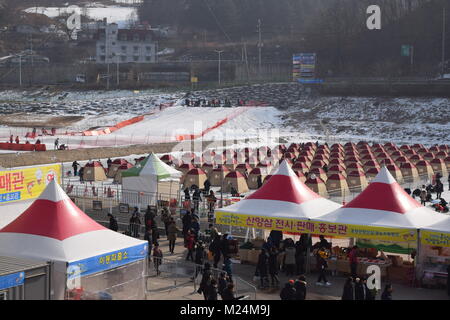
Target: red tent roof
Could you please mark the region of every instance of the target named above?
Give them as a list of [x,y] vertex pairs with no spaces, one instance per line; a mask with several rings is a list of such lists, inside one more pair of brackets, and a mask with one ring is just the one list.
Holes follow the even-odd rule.
[[35,235],[61,240],[81,234],[93,231],[106,229],[88,216],[75,205],[56,182],[53,180],[42,193],[40,196],[25,212],[12,222],[0,230],[1,233],[17,233]]
[[[310,189],[303,183],[298,178],[286,162],[282,162],[278,170],[274,175],[270,176],[270,180],[255,192],[246,198],[246,199],[274,200],[290,202],[300,204],[312,200],[322,198]],[[268,179],[269,175],[265,178]]]
[[190,169],[192,170],[188,171],[186,175],[205,175],[205,172],[202,170],[198,168],[193,168],[195,169]]
[[378,175],[364,191],[353,200],[343,207],[346,208],[353,208],[368,209],[388,211],[403,214],[413,209],[421,207],[420,203],[410,197],[404,190],[395,180],[389,172],[386,167],[383,167]]

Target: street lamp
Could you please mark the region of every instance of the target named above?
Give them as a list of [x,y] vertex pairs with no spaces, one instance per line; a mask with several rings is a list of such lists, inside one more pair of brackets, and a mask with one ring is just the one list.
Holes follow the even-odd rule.
[[223,50],[219,51],[220,50],[216,50],[214,51],[218,53],[218,82],[220,86],[221,82],[221,53],[224,52]]

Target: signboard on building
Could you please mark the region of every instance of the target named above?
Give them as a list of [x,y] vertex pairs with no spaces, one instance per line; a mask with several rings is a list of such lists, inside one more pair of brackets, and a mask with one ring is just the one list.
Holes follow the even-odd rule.
[[316,53],[301,53],[293,55],[293,81],[297,82],[306,83],[319,83],[322,81],[316,81],[319,79],[315,79],[316,67]]
[[0,203],[6,203],[37,198],[51,181],[55,178],[58,183],[61,183],[61,165],[55,164],[56,165],[39,166],[35,167],[15,169],[6,171],[0,171]]

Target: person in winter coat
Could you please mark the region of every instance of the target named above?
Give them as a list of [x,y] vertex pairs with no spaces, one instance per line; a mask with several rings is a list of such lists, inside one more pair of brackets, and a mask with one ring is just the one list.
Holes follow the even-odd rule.
[[212,279],[208,288],[207,292],[207,299],[205,300],[211,300],[213,301],[218,300],[218,290],[217,281],[214,279]]
[[283,233],[281,231],[277,230],[272,230],[270,233],[269,237],[272,239],[273,245],[279,249],[280,248],[280,244],[283,238]]
[[421,204],[425,206],[426,205],[427,197],[427,192],[424,187],[423,189],[422,187],[420,194],[420,196]]
[[206,194],[210,192],[211,184],[209,180],[207,178],[206,181],[204,183],[204,190]]
[[355,300],[355,288],[354,284],[353,279],[352,277],[348,277],[344,285],[342,297],[342,300]]
[[443,191],[444,191],[444,187],[441,181],[439,180],[437,180],[436,183],[435,192],[436,190],[436,199],[440,199]]
[[200,224],[197,218],[193,218],[190,227],[190,229],[194,232],[195,240],[197,240],[199,235],[200,229]]
[[448,177],[449,190],[450,192],[450,173]]
[[306,300],[307,284],[305,276],[299,276],[298,280],[294,282],[295,296],[295,300]]
[[194,192],[192,198],[193,198],[194,206],[194,213],[198,213],[199,211],[199,203],[203,201],[201,196],[201,192],[199,188],[197,188]]
[[154,266],[158,276],[159,275],[160,275],[159,267],[162,263],[163,254],[161,248],[160,250],[159,245],[157,242],[154,247],[153,252]]
[[281,290],[280,295],[281,300],[295,300],[295,295],[296,293],[294,287],[294,282],[293,280],[289,280],[285,285],[285,287]]
[[305,263],[306,249],[301,241],[297,241],[295,245],[296,252],[295,253],[296,274],[300,275],[305,273],[305,267],[304,269]]
[[332,284],[331,283],[327,281],[325,273],[328,266],[326,259],[327,255],[325,249],[326,248],[320,248],[316,255],[317,260],[317,264],[319,271],[319,276],[316,285],[322,285],[322,281],[324,282],[326,286],[330,286]]
[[169,242],[169,249],[170,253],[174,253],[175,244],[177,239],[177,235],[179,231],[179,229],[177,228],[175,220],[172,217],[171,219],[167,229]]
[[222,254],[224,259],[229,256],[229,247],[228,234],[224,234],[221,241],[220,245],[220,249],[221,253]]
[[354,279],[357,277],[357,271],[358,261],[357,257],[358,253],[358,248],[355,244],[355,246],[353,246],[348,255],[350,265],[351,275]]
[[74,176],[77,176],[78,174],[78,169],[79,165],[77,161],[74,161],[72,164],[73,172],[74,170]]
[[222,299],[223,300],[224,300],[222,296],[229,283],[229,279],[226,274],[225,272],[221,272],[218,279],[218,292]]
[[227,286],[227,287],[223,292],[222,296],[222,300],[226,301],[237,300],[237,299],[235,296],[234,285],[233,283],[229,283]]
[[187,248],[188,252],[186,259],[186,261],[192,260],[190,261],[194,262],[194,253],[195,239],[194,234],[190,231],[188,231],[186,238],[186,243],[185,247]]
[[287,276],[291,276],[294,275],[295,271],[295,253],[296,251],[294,246],[289,246],[285,248],[285,255],[284,259],[285,271]]
[[212,279],[213,279],[210,265],[209,263],[205,263],[203,267],[202,279],[201,280],[198,291],[196,291],[200,294],[203,294],[205,300],[207,300],[209,292],[208,291]]
[[168,226],[171,220],[171,215],[167,207],[164,207],[162,210],[161,219],[164,224],[166,234],[167,238],[168,241]]
[[133,214],[129,221],[130,225],[130,232],[132,237],[139,238],[139,231],[141,223],[141,222],[138,215],[137,214]]
[[184,191],[185,197],[185,201],[190,201],[190,192],[189,188],[185,188]]
[[195,249],[195,257],[194,261],[196,265],[196,269],[194,278],[197,278],[197,275],[202,272],[202,269],[206,255],[206,252],[202,242],[198,242]]
[[232,280],[232,265],[231,258],[227,256],[225,257],[224,258],[223,266],[222,270],[226,272],[231,282]]
[[381,300],[393,300],[392,297],[392,295],[393,289],[391,284],[388,284],[386,285],[381,297]]
[[183,236],[187,237],[186,236],[189,229],[190,231],[192,220],[192,216],[190,212],[188,212],[183,216],[182,220],[183,230]]
[[272,247],[269,253],[268,264],[268,270],[270,275],[271,281],[271,285],[273,286],[277,286],[279,285],[278,272],[279,272],[278,257],[279,253],[277,249],[278,248]]
[[213,213],[214,211],[217,200],[217,197],[215,195],[213,190],[211,190],[209,195],[207,197],[208,207],[208,211],[209,213]]
[[118,224],[117,220],[112,214],[108,214],[109,220],[110,218],[109,229],[116,232],[118,231]]
[[371,300],[370,298],[371,294],[367,286],[360,278],[356,278],[355,281],[355,300]]
[[267,287],[267,283],[268,269],[267,271],[268,257],[266,251],[262,249],[258,257],[258,261],[255,274],[259,275],[260,279],[261,286],[261,290]]
[[220,235],[216,235],[216,237],[214,237],[209,247],[209,250],[212,252],[214,261],[214,268],[217,268],[221,257],[221,239]]

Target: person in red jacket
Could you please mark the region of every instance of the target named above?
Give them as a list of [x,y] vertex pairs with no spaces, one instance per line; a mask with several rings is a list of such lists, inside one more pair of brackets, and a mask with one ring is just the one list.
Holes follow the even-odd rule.
[[194,261],[194,256],[195,240],[195,236],[191,230],[190,229],[187,233],[186,238],[186,243],[185,247],[188,249],[188,253],[186,259],[186,260],[187,262],[190,258],[193,263]]
[[358,247],[355,245],[350,251],[348,255],[349,259],[351,272],[351,276],[355,279],[357,276],[357,267],[358,263],[357,254]]
[[19,136],[16,136],[15,142],[18,144],[20,143]]

